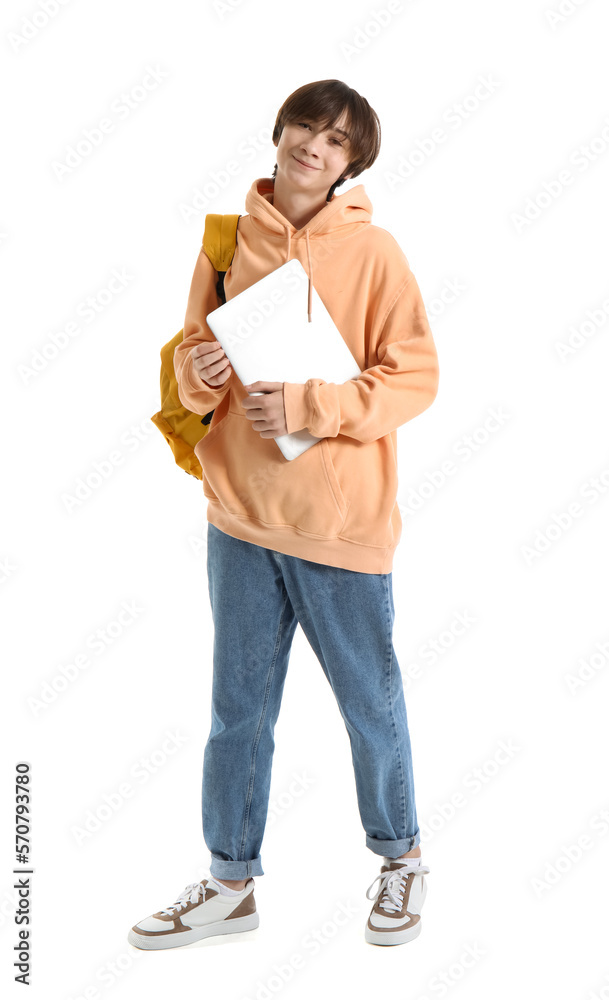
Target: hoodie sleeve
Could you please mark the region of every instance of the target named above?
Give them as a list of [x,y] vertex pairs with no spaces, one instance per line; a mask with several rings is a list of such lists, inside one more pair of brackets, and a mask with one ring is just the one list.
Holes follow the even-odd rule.
[[194,369],[190,352],[198,343],[214,341],[215,337],[205,321],[205,317],[220,305],[216,291],[217,273],[203,249],[201,249],[194,269],[183,327],[183,340],[176,348],[174,354],[174,365],[180,402],[193,413],[204,415],[216,407],[228,391],[233,380],[234,373],[232,369],[228,379],[220,386],[214,387],[203,381]]
[[340,385],[313,378],[304,383],[284,383],[284,400],[288,434],[305,428],[316,437],[335,437],[340,434],[365,443],[374,441],[390,433],[428,408],[437,395],[439,380],[438,358],[422,297],[414,275],[410,272],[388,311],[380,333],[376,365],[365,370],[357,378]]

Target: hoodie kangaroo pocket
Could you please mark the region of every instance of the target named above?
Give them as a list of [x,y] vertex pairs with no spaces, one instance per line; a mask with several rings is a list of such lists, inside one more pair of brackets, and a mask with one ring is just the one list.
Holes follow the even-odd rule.
[[273,439],[263,438],[252,427],[247,417],[229,410],[225,417],[196,445],[195,452],[203,470],[203,491],[208,500],[219,502],[230,515],[258,520],[270,526],[289,526],[318,537],[333,538],[340,533],[350,504],[345,500],[327,449],[327,442],[324,438],[293,461],[286,460]]
[[392,516],[396,504],[398,484],[397,463],[391,434],[372,442],[363,442],[344,436],[326,439],[322,442],[327,449],[328,461],[339,485],[347,499],[348,511],[340,535],[341,539],[363,545],[385,548],[395,543]]

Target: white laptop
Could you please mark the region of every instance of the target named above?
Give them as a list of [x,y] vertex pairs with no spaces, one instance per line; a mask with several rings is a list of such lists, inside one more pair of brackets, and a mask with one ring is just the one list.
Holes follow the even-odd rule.
[[[319,378],[329,383],[341,384],[360,375],[361,370],[314,287],[312,291],[312,321],[308,320],[308,275],[299,260],[293,258],[208,314],[206,320],[214,335],[223,348],[235,372],[244,385],[262,381],[304,383],[311,378]],[[305,429],[274,438],[286,459],[293,460],[320,440]]]

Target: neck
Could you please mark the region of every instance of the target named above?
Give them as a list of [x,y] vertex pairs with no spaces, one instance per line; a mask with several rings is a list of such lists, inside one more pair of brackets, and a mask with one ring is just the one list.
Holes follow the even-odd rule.
[[311,219],[328,204],[326,200],[327,191],[324,196],[316,194],[312,196],[309,192],[295,190],[286,183],[285,179],[278,174],[274,179],[274,187],[272,205],[298,230],[304,228]]

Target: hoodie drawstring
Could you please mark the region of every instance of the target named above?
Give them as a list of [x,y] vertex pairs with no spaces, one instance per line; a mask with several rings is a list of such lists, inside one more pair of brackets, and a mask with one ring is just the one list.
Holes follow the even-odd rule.
[[306,238],[308,261],[309,278],[308,297],[308,321],[312,322],[312,265],[309,241],[309,230],[306,228],[305,235],[306,233]]
[[[310,251],[309,234],[309,230],[308,227],[305,231],[307,249],[308,269],[308,304],[307,308],[308,312],[308,321],[312,322],[312,260]],[[290,259],[291,241],[291,234],[289,225],[285,224],[287,239],[286,262]]]

